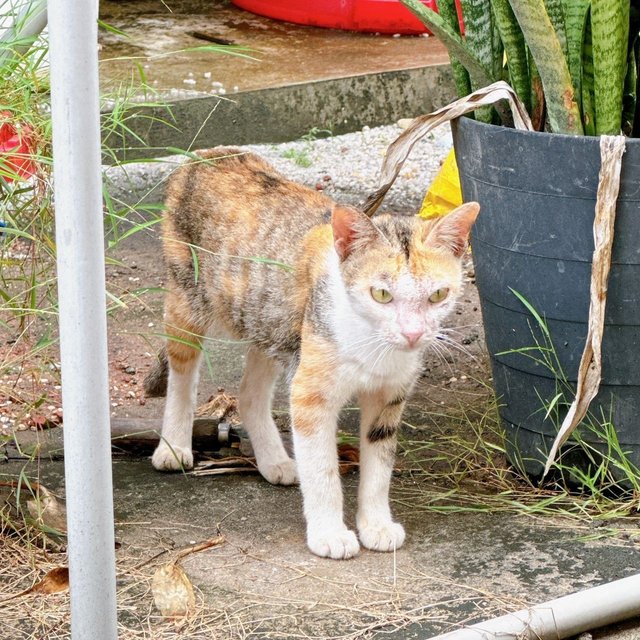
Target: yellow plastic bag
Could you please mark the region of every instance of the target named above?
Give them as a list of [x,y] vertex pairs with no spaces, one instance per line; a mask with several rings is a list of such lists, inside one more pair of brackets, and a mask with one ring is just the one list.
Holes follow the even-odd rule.
[[453,148],[446,158],[440,170],[434,179],[428,190],[418,215],[425,218],[444,215],[462,204],[462,196],[458,171],[455,156]]

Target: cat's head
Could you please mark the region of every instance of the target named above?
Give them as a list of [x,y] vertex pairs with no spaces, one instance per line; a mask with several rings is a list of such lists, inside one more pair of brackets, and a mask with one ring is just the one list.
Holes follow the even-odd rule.
[[443,319],[452,309],[463,285],[461,259],[466,249],[470,230],[479,212],[479,204],[470,201],[445,216],[426,220],[416,216],[380,215],[370,219],[363,213],[353,208],[336,206],[332,215],[334,246],[339,259],[342,278],[352,308],[379,338],[399,349],[408,351],[423,348],[437,335]]

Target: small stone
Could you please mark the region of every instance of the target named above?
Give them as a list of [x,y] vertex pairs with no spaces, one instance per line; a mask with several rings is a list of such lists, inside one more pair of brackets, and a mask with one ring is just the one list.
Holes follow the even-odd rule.
[[326,174],[323,178],[324,181],[327,182],[331,181],[331,176],[327,175]]
[[127,397],[135,399],[136,395],[134,391],[130,391],[127,393]]
[[138,399],[139,405],[144,406],[146,403],[146,399],[143,397],[142,397]]
[[124,370],[124,372],[130,375],[134,375],[136,372],[136,371],[135,367],[131,366],[126,366]]
[[210,79],[212,74],[211,74],[210,70],[209,72],[205,72],[203,73],[203,77],[206,79]]
[[18,432],[19,431],[24,431],[28,430],[28,429],[27,425],[23,423],[19,423],[16,428]]
[[320,191],[324,190],[325,186],[325,185],[321,183],[317,183],[315,186],[316,190]]

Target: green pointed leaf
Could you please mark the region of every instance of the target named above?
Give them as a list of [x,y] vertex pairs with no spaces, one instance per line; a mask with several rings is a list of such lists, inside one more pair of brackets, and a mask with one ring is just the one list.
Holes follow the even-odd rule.
[[[465,42],[474,53],[486,69],[490,70],[492,81],[501,80],[501,72],[496,74],[497,63],[496,59],[498,52],[493,50],[497,46],[494,40],[494,32],[490,0],[461,0],[462,12],[464,17],[465,33]],[[476,111],[477,119],[484,122],[492,122],[492,107],[485,107]],[[483,88],[484,84],[477,85],[472,79],[471,85],[473,90]]]
[[460,63],[468,70],[472,84],[479,86],[487,86],[493,82],[491,70],[487,68],[454,30],[436,13],[417,0],[401,0],[402,4],[421,20],[438,39],[447,47],[449,54],[455,56]]
[[[450,56],[453,76],[459,98],[468,95],[472,90],[469,74],[466,69],[452,53]],[[455,0],[438,0],[438,6],[439,14],[455,33],[460,35],[460,25]]]
[[527,109],[531,114],[531,99],[530,82],[526,46],[522,33],[508,0],[493,0],[492,6],[494,11],[496,23],[499,30],[506,54],[510,83]]
[[581,115],[575,97],[573,85],[563,50],[542,0],[510,0],[511,5],[536,64],[544,89],[549,120],[553,132],[574,135],[583,135],[583,130]]
[[568,54],[566,29],[565,24],[565,13],[562,0],[544,0],[544,4],[548,15],[556,33],[559,42],[564,54],[566,59]]
[[577,101],[580,107],[582,100],[582,70],[583,48],[587,18],[589,14],[589,9],[591,0],[563,0],[569,67]]
[[596,124],[596,135],[619,135],[621,128],[623,91],[626,72],[630,5],[628,0],[592,0],[591,17],[594,75],[594,89]]
[[582,110],[585,134],[591,136],[596,136],[595,108],[594,89],[594,76],[591,25],[590,15],[590,11],[588,11],[585,27],[582,60],[582,77],[581,81],[582,97]]

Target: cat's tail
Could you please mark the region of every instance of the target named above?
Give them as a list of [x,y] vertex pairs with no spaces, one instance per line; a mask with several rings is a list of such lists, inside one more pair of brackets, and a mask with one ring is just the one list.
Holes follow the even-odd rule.
[[157,360],[150,371],[144,379],[144,389],[146,397],[166,397],[169,368],[167,350],[164,346],[157,355]]

